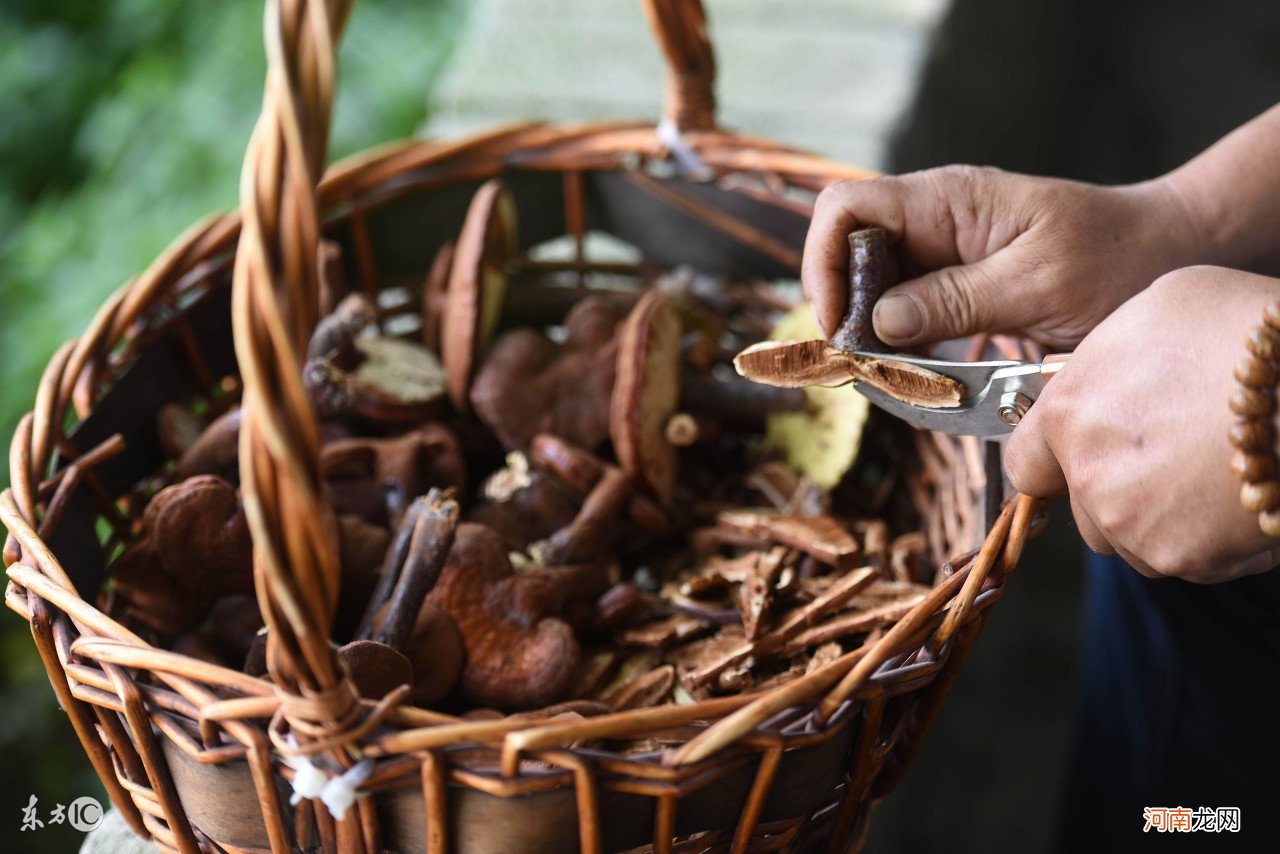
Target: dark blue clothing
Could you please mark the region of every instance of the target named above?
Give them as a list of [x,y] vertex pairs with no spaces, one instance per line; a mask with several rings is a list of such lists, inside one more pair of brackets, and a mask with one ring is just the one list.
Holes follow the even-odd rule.
[[[1173,579],[1146,579],[1117,559],[1090,555],[1087,569],[1081,690],[1058,849],[1063,852],[1280,851],[1280,570],[1215,585],[1197,585]],[[1143,833],[1143,807],[1240,807],[1240,833]]]

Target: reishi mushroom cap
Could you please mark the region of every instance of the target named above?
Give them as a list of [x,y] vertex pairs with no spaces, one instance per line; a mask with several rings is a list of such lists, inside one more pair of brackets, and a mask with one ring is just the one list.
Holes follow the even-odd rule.
[[184,588],[218,594],[248,593],[253,590],[252,547],[247,521],[236,488],[217,475],[199,475],[160,490],[151,500],[144,511],[143,522],[161,565]]
[[459,411],[465,411],[468,405],[469,389],[479,355],[495,329],[507,283],[507,263],[517,249],[516,212],[513,196],[499,180],[491,179],[481,186],[472,199],[454,250],[448,283],[447,309],[440,333],[441,353],[446,372],[446,386],[450,400]]
[[617,372],[611,406],[611,436],[618,463],[665,506],[671,503],[675,488],[677,469],[677,451],[666,437],[666,425],[678,406],[680,388],[682,324],[678,313],[664,294],[652,290],[638,301],[623,324],[617,352]]
[[453,618],[463,638],[466,660],[460,688],[465,699],[478,705],[509,710],[525,710],[544,706],[562,699],[573,683],[582,652],[570,626],[563,620],[548,616],[538,619],[510,614],[507,587],[516,577],[501,539],[481,524],[459,523],[453,545],[440,578],[426,599]]

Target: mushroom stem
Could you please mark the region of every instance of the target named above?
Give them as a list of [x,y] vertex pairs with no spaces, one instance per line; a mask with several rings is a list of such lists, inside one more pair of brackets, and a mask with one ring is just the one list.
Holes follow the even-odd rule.
[[[428,494],[414,500],[406,512],[387,555],[379,582],[369,603],[358,639],[371,639],[400,651],[404,650],[423,599],[436,583],[453,541],[460,508],[449,490],[432,489]],[[385,603],[386,615],[379,614]]]
[[845,316],[830,342],[833,347],[845,352],[889,352],[889,348],[875,334],[872,322],[872,313],[875,303],[887,288],[889,276],[888,237],[884,229],[872,227],[857,230],[848,235],[850,254],[848,273],[849,290]]
[[707,414],[722,422],[750,422],[762,420],[769,415],[781,412],[799,412],[806,408],[806,398],[802,389],[765,385],[740,377],[722,380],[707,376],[685,376],[681,384],[680,410],[696,415]]
[[348,367],[358,359],[354,343],[356,337],[365,329],[377,321],[377,310],[371,300],[363,294],[352,294],[341,301],[334,310],[319,321],[308,344],[307,361],[330,360]]
[[688,447],[694,445],[709,432],[695,417],[687,413],[678,412],[668,419],[664,431],[667,441],[675,447]]
[[[579,495],[589,495],[610,466],[598,457],[551,434],[538,434],[531,443],[529,455],[534,462],[552,472]],[[645,532],[653,534],[666,534],[669,530],[669,522],[665,512],[649,499],[632,489],[625,508],[626,517]]]
[[543,565],[588,561],[598,557],[604,533],[622,514],[633,492],[629,476],[621,470],[609,465],[591,490],[574,520],[543,541],[530,546],[530,553]]

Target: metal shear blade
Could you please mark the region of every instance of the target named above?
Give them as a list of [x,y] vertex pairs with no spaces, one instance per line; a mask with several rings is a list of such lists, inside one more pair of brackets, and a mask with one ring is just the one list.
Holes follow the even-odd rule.
[[862,357],[891,360],[912,364],[955,380],[963,386],[963,399],[958,407],[936,408],[924,407],[904,402],[863,382],[855,382],[854,387],[875,405],[917,427],[955,435],[995,436],[1009,433],[1043,390],[1048,377],[1060,367],[1060,363],[1039,364],[1007,360],[996,361],[960,362],[894,354],[856,353]]

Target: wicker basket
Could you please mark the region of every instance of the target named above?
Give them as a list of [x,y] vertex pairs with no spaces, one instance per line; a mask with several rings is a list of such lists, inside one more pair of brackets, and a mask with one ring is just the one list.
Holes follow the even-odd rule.
[[[966,553],[946,564],[934,591],[886,634],[774,692],[626,712],[561,725],[524,717],[478,722],[396,704],[359,701],[327,640],[338,579],[318,461],[319,433],[298,378],[298,355],[318,314],[316,245],[321,234],[342,244],[350,278],[376,292],[384,283],[422,277],[436,249],[455,232],[478,183],[501,174],[517,200],[522,248],[568,233],[580,250],[567,269],[598,270],[580,251],[587,228],[612,233],[640,248],[648,261],[732,275],[795,276],[813,192],[829,182],[868,175],[771,142],[720,131],[714,126],[713,58],[697,0],[647,0],[645,6],[670,65],[665,132],[643,123],[509,127],[456,142],[411,142],[372,151],[333,167],[314,190],[324,159],[336,36],[348,10],[342,0],[270,0],[267,18],[269,70],[264,109],[247,154],[241,213],[199,222],[103,306],[85,335],[57,352],[11,445],[12,489],[0,496],[0,513],[6,526],[7,606],[27,619],[59,700],[113,802],[134,829],[167,851],[521,852],[602,851],[838,851],[859,847],[873,805],[903,774],[1030,532],[1038,507],[1025,497],[1001,506],[997,457],[984,460],[978,443],[922,433],[918,445],[926,464],[914,487],[933,508],[925,521],[937,554]],[[142,500],[136,488],[164,463],[154,413],[170,402],[216,404],[239,391],[243,399],[242,488],[252,519],[258,597],[271,635],[270,682],[154,647],[113,619],[103,589],[114,553],[134,538]],[[356,806],[336,821],[317,800],[290,805],[291,754],[319,755],[345,768],[362,756],[376,760]],[[683,741],[680,748],[636,757],[574,746],[587,739],[640,737],[656,733]],[[694,180],[668,169],[673,148],[711,174]],[[482,747],[501,760],[488,770],[466,760]]]

